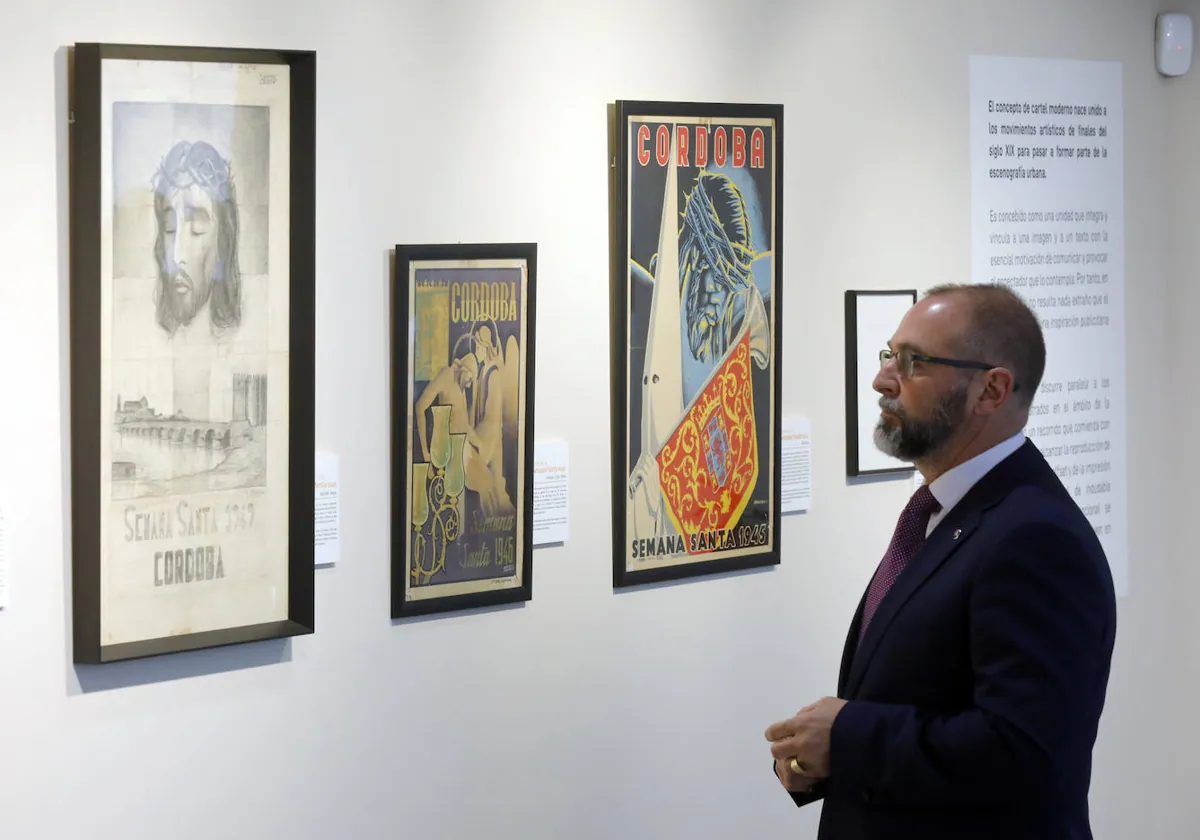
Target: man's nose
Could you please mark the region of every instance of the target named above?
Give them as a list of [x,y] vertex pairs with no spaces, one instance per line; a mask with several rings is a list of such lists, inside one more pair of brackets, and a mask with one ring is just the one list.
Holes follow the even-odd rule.
[[899,392],[899,380],[895,373],[891,364],[886,364],[881,366],[872,383],[874,390],[886,396],[896,396]]

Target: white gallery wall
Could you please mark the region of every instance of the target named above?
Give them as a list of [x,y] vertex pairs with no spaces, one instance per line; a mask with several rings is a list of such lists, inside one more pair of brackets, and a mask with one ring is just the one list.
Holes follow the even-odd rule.
[[[970,277],[968,57],[975,53],[1122,61],[1124,78],[1130,596],[1120,602],[1120,633],[1092,788],[1096,838],[1192,838],[1200,828],[1200,765],[1187,750],[1200,736],[1191,705],[1200,685],[1200,623],[1185,592],[1200,587],[1190,528],[1200,456],[1188,438],[1197,409],[1193,316],[1200,308],[1200,158],[1200,73],[1165,81],[1153,68],[1154,1],[1094,0],[784,2],[692,0],[450,2],[446,0],[212,0],[200,6],[131,0],[6,3],[0,15],[0,184],[0,387],[0,500],[9,521],[10,607],[0,612],[0,817],[6,838],[232,838],[725,838],[815,836],[819,808],[797,810],[772,776],[763,728],[833,690],[846,626],[912,486],[907,480],[848,483],[844,476],[843,290],[922,287]],[[342,461],[342,562],[317,572],[317,634],[303,638],[90,669],[71,665],[67,430],[65,46],[83,40],[317,49],[317,445]],[[784,413],[813,420],[814,498],[810,513],[784,517],[781,567],[614,593],[611,583],[606,104],[617,98],[765,101],[785,104]],[[534,553],[534,598],[528,605],[396,623],[389,620],[389,408],[388,249],[398,242],[537,241],[539,245],[536,436],[570,442],[571,539]]]
[[[1171,615],[1166,638],[1138,640],[1139,651],[1152,642],[1168,653],[1167,671],[1159,678],[1143,684],[1146,707],[1159,707],[1173,715],[1173,736],[1163,753],[1174,758],[1173,767],[1152,773],[1160,779],[1172,778],[1180,802],[1175,824],[1190,835],[1200,832],[1200,803],[1192,790],[1200,776],[1200,756],[1187,747],[1200,741],[1195,699],[1200,693],[1200,610],[1196,609],[1195,594],[1200,591],[1200,559],[1197,555],[1197,508],[1200,504],[1200,454],[1193,429],[1200,407],[1195,350],[1198,341],[1197,320],[1200,307],[1200,170],[1197,164],[1196,138],[1200,136],[1200,75],[1188,73],[1167,99],[1167,133],[1164,144],[1167,186],[1168,295],[1162,333],[1167,337],[1167,358],[1161,362],[1149,355],[1130,374],[1163,382],[1162,395],[1146,394],[1143,399],[1157,405],[1166,463],[1155,463],[1156,485],[1168,489],[1168,496],[1152,495],[1155,504],[1163,504],[1170,523],[1168,600],[1164,607]],[[1142,760],[1148,768],[1163,767],[1163,762],[1147,753]],[[1200,14],[1200,2],[1184,6],[1196,19]]]

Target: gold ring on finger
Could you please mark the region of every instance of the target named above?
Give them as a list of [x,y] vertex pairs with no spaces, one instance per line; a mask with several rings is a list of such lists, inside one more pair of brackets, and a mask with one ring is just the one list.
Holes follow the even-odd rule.
[[796,758],[792,758],[790,764],[790,766],[793,772],[799,775],[805,775],[805,768],[800,764]]

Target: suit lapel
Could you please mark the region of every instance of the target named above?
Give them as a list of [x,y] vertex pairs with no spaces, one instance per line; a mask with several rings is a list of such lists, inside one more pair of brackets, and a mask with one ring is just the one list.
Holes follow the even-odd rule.
[[878,646],[880,640],[901,607],[917,592],[921,585],[965,543],[978,526],[980,516],[977,510],[956,515],[957,507],[938,525],[921,548],[914,555],[880,603],[863,639],[856,651],[851,649],[852,662],[846,688],[852,693],[857,692],[863,676]]
[[1000,502],[1019,481],[1031,475],[1036,467],[1045,465],[1044,459],[1029,440],[1022,447],[995,467],[977,483],[938,525],[921,548],[917,551],[881,602],[860,645],[858,641],[858,629],[861,624],[863,601],[858,607],[844,651],[839,692],[839,697],[850,698],[855,696],[881,639],[899,610],[919,589],[975,532],[985,511]]
[[846,690],[857,645],[858,637],[868,592],[864,590],[851,623],[845,642],[839,671],[837,692],[837,696],[841,698],[848,697]]

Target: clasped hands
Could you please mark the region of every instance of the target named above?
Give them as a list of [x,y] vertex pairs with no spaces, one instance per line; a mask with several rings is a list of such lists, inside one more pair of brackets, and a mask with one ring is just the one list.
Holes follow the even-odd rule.
[[[826,697],[801,709],[794,717],[772,724],[764,733],[771,746],[771,753],[775,760],[776,772],[786,789],[793,791],[804,791],[816,781],[829,777],[830,769],[830,743],[832,724],[846,701],[838,698]],[[801,772],[797,773],[792,765],[794,759]]]

